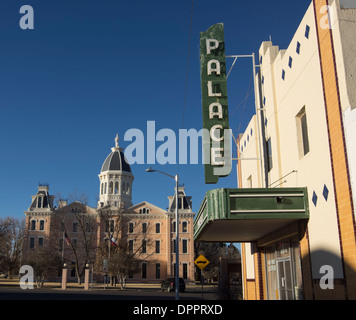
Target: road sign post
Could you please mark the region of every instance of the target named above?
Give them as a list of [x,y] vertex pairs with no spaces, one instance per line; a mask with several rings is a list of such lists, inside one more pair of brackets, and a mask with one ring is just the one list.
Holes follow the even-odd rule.
[[206,258],[205,256],[201,255],[195,260],[196,267],[197,266],[201,271],[201,277],[202,295],[202,301],[203,299],[203,288],[204,280],[203,273],[202,273],[204,268],[210,263]]

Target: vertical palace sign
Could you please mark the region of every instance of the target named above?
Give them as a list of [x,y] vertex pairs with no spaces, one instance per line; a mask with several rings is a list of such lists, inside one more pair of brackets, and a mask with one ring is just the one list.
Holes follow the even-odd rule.
[[200,34],[200,49],[201,71],[202,99],[203,129],[203,144],[205,172],[205,183],[210,184],[216,184],[220,177],[227,177],[231,172],[231,139],[228,112],[227,89],[224,31],[223,23],[219,23],[209,28],[207,31]]

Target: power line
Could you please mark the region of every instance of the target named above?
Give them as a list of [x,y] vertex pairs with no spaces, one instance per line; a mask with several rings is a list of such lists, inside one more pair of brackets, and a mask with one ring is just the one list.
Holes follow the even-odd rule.
[[[194,0],[192,0],[190,17],[189,36],[188,50],[187,59],[186,73],[185,86],[184,100],[182,114],[182,122],[181,127],[183,130],[184,126],[185,113],[187,96],[188,82],[189,71],[190,53],[191,44],[192,32],[193,12],[194,10]],[[177,170],[179,174],[179,159],[178,161],[178,168]]]
[[182,123],[181,128],[185,127],[184,126],[184,121],[186,105],[187,92],[188,84],[189,67],[190,57],[191,38],[192,34],[192,28],[193,16],[194,4],[194,0],[192,0],[191,11],[190,19],[189,36],[188,52],[187,61],[186,75],[185,86],[184,102],[183,106]]

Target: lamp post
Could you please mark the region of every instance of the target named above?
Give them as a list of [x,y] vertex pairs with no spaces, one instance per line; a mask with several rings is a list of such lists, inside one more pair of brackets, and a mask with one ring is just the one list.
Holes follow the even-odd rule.
[[146,169],[146,172],[158,172],[163,174],[176,180],[176,210],[175,214],[176,226],[176,246],[175,250],[176,254],[176,264],[175,285],[175,299],[179,301],[179,227],[178,206],[178,174],[175,176],[170,175],[164,172],[158,170],[154,170],[150,167],[151,168]]

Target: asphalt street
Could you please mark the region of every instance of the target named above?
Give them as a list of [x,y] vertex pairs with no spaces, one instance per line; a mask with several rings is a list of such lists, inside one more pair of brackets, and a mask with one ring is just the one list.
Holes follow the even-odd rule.
[[[175,293],[161,292],[161,290],[157,288],[129,288],[122,290],[119,288],[103,288],[90,290],[86,291],[81,288],[70,288],[62,291],[60,288],[37,288],[24,290],[16,286],[10,287],[0,287],[0,301],[11,300],[142,300],[175,300]],[[217,300],[216,289],[211,287],[204,290],[203,295],[199,286],[191,288],[187,288],[186,292],[180,294],[180,300]]]

